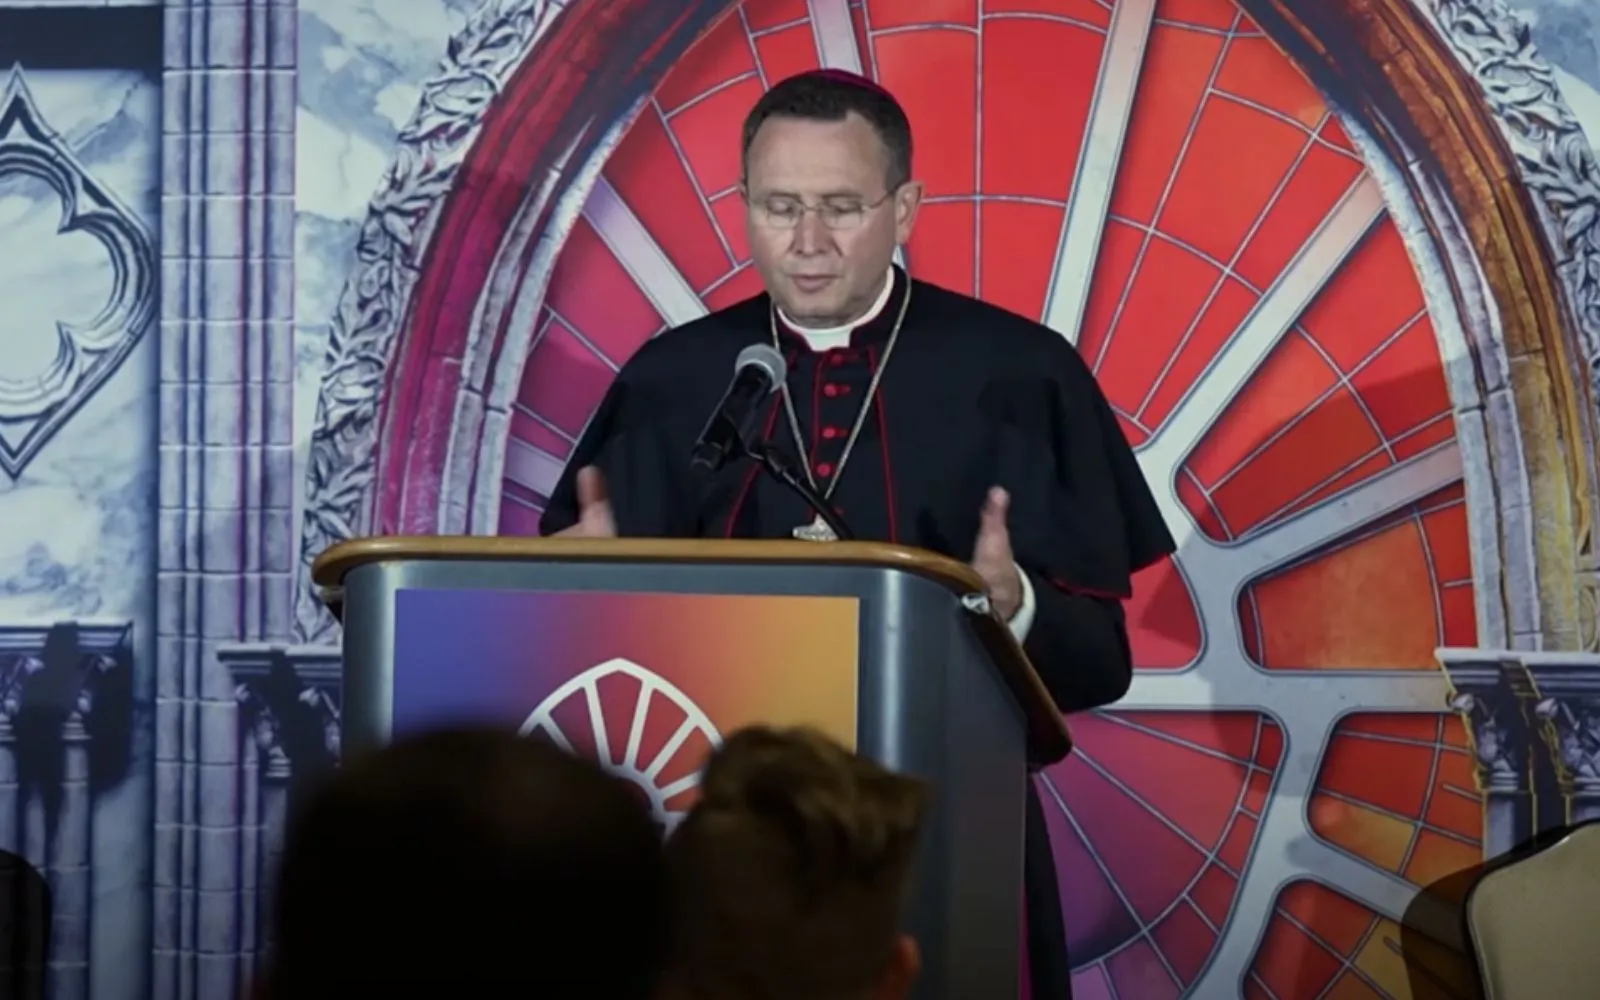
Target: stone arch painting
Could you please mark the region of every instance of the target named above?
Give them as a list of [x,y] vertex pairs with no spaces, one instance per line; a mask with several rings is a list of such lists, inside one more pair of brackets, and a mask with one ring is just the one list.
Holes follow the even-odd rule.
[[[1555,824],[1600,813],[1595,767],[1560,737],[1587,717],[1573,702],[1600,667],[1594,538],[1596,375],[1600,349],[1600,188],[1592,155],[1520,26],[1496,0],[681,0],[494,0],[471,18],[428,86],[367,217],[333,330],[311,447],[294,612],[298,646],[270,654],[333,706],[333,624],[316,601],[305,567],[330,542],[367,533],[532,534],[547,494],[616,368],[651,335],[757,291],[738,219],[736,125],[771,80],[821,64],[868,73],[899,94],[911,114],[930,202],[904,258],[912,273],[1038,318],[1071,340],[1095,368],[1181,542],[1176,557],[1141,574],[1129,613],[1139,674],[1124,703],[1074,720],[1080,753],[1044,773],[1081,997],[1413,996],[1395,941],[1419,890]],[[265,650],[223,652],[257,677]]]

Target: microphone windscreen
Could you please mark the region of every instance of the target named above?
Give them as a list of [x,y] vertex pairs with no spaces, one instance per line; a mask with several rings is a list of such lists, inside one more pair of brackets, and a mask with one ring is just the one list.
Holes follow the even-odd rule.
[[764,370],[770,378],[772,392],[785,382],[787,365],[785,358],[776,348],[764,343],[757,343],[744,348],[737,357],[735,367],[737,373],[749,367],[755,367]]

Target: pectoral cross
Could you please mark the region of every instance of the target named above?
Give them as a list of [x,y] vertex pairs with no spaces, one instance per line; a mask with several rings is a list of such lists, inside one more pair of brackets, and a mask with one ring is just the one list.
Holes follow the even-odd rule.
[[819,542],[828,542],[837,541],[838,537],[818,514],[810,524],[794,528],[792,533],[795,538],[801,540]]

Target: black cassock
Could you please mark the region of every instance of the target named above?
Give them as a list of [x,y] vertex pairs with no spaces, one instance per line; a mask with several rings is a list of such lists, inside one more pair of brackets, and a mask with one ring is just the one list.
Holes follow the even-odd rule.
[[[1011,493],[1008,525],[1016,561],[1030,576],[1037,608],[1024,648],[1063,713],[1110,704],[1127,692],[1132,664],[1121,601],[1130,595],[1130,574],[1173,551],[1174,545],[1118,423],[1087,366],[1065,338],[1034,321],[909,277],[896,268],[894,289],[880,315],[853,331],[849,347],[814,353],[799,336],[781,327],[779,336],[808,462],[824,490],[839,476],[831,500],[857,537],[921,547],[970,561],[986,491],[997,484]],[[813,519],[803,501],[746,461],[713,474],[689,470],[690,449],[728,385],[740,349],[773,338],[769,297],[761,295],[663,334],[642,347],[622,369],[577,445],[540,525],[546,535],[576,522],[575,472],[591,464],[603,471],[620,535],[637,537],[786,538]],[[1064,928],[1043,811],[1029,783],[1025,868],[1030,966],[1034,996],[1053,999],[1071,995]],[[908,286],[911,298],[900,335],[842,476],[836,469],[874,374],[884,356]],[[761,416],[767,438],[794,454],[793,434],[777,393]]]

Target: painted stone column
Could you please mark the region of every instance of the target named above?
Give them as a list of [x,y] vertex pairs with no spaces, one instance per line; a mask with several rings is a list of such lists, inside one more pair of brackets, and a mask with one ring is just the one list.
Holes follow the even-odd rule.
[[90,963],[90,931],[94,893],[91,848],[93,837],[93,792],[91,782],[91,732],[98,677],[116,668],[114,659],[102,653],[84,651],[78,656],[79,666],[67,683],[78,686],[75,692],[68,686],[67,714],[60,733],[58,799],[48,842],[55,923],[82,927],[82,933],[62,938],[56,942],[52,973],[52,996],[61,1000],[83,1000],[91,994]]
[[20,822],[22,799],[21,777],[18,764],[17,723],[21,708],[23,689],[28,678],[42,667],[36,656],[21,647],[20,637],[13,632],[6,637],[12,640],[4,645],[12,648],[0,648],[0,848],[27,857]]
[[271,945],[269,933],[270,885],[281,855],[284,822],[301,779],[313,777],[334,765],[339,751],[341,660],[337,647],[290,647],[262,644],[232,646],[218,653],[235,682],[235,694],[245,731],[244,750],[237,775],[242,798],[237,863],[241,878],[238,909],[242,974],[253,975],[262,955]]
[[235,683],[216,655],[227,643],[280,641],[288,637],[292,530],[293,263],[292,259],[296,12],[293,0],[166,0],[165,9],[162,351],[160,437],[160,525],[153,996],[158,1000],[221,1000],[241,995],[250,970],[239,921],[240,735]]
[[1506,671],[1518,667],[1517,652],[1474,649],[1443,649],[1437,653],[1454,691],[1449,706],[1463,716],[1470,736],[1476,761],[1478,781],[1485,798],[1484,857],[1494,857],[1527,840],[1536,831],[1535,805],[1529,753],[1533,737]]
[[0,848],[16,853],[44,874],[50,889],[52,917],[47,977],[49,995],[60,1000],[83,1000],[90,995],[91,932],[95,874],[91,847],[94,834],[94,739],[107,733],[106,750],[121,751],[132,724],[132,654],[129,623],[93,624],[68,621],[45,627],[0,627]]
[[1534,711],[1553,762],[1567,807],[1566,822],[1577,823],[1600,819],[1600,654],[1551,652],[1527,655],[1527,667],[1539,697]]

